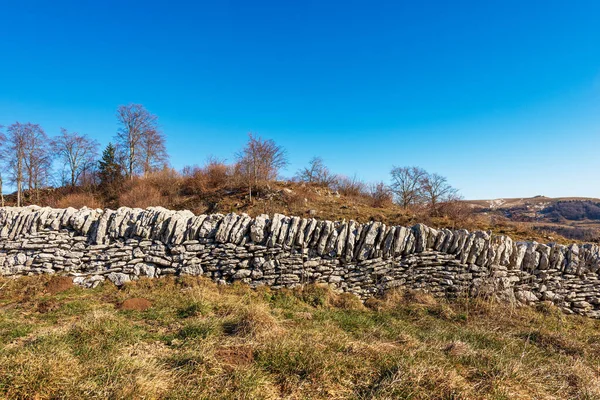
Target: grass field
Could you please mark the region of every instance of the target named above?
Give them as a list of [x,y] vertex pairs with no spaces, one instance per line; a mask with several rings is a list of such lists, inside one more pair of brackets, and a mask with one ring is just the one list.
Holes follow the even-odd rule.
[[548,304],[538,308],[517,308],[488,301],[463,299],[448,304],[418,292],[392,292],[386,298],[367,301],[364,305],[351,295],[338,295],[323,287],[311,286],[291,291],[252,290],[244,286],[218,286],[203,278],[140,280],[119,289],[110,284],[94,289],[82,289],[48,277],[27,277],[16,280],[0,280],[0,398],[31,399],[65,398],[202,399],[226,398],[237,399],[334,399],[339,398],[362,399],[600,399],[600,321],[562,314]]

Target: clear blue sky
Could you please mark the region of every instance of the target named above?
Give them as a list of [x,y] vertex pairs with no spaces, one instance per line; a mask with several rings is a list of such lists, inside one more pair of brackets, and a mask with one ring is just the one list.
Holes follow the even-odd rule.
[[250,130],[287,148],[291,165],[282,173],[290,177],[314,155],[320,155],[333,172],[356,176],[369,181],[388,180],[391,166],[416,165],[447,176],[466,198],[522,197],[535,195],[600,197],[600,2],[596,0],[484,1],[197,1],[0,1],[0,124],[28,121],[41,124],[49,135],[58,134],[60,126],[95,137],[105,146],[117,130],[115,111],[119,104],[140,103],[159,116],[174,167],[201,163],[211,154],[231,161]]

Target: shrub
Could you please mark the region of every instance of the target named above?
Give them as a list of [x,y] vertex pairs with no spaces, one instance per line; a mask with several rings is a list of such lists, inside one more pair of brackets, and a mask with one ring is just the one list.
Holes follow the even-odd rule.
[[150,182],[143,179],[135,179],[129,183],[122,193],[119,196],[119,205],[134,208],[146,208],[152,206],[169,206],[165,202],[163,197],[158,189],[151,185]]
[[333,183],[333,188],[343,195],[351,197],[357,197],[362,195],[366,193],[366,187],[365,183],[361,181],[355,176],[351,178],[344,176],[338,176],[334,184]]
[[184,177],[182,185],[183,192],[188,195],[195,194],[206,194],[212,192],[217,192],[222,190],[229,189],[233,186],[233,168],[218,159],[210,158],[203,168],[197,166],[187,167],[183,170]]
[[84,207],[93,208],[102,208],[103,205],[96,197],[89,193],[70,193],[61,198],[56,201],[55,207],[60,208],[65,208],[69,207],[80,208]]
[[369,191],[369,195],[371,200],[371,206],[378,208],[384,208],[392,206],[393,202],[393,195],[391,189],[386,185],[382,182],[370,185]]
[[144,177],[138,179],[145,181],[160,192],[161,196],[168,198],[172,202],[176,198],[179,193],[181,182],[181,177],[173,168],[165,168],[159,171],[148,174]]
[[469,226],[474,215],[473,210],[470,205],[458,200],[453,200],[438,204],[436,208],[437,215],[443,216],[448,218],[453,222],[455,226],[460,227],[464,227]]

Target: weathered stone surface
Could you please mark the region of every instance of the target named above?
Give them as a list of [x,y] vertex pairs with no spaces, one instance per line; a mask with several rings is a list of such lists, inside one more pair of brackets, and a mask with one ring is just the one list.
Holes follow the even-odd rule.
[[287,236],[284,243],[283,243],[285,248],[290,249],[294,244],[296,237],[298,233],[299,227],[302,219],[299,217],[292,217],[290,221],[288,232]]
[[[354,251],[357,234],[359,235],[356,221],[351,220],[349,224],[348,229],[347,237],[345,246],[344,261],[348,262],[352,261],[354,255]],[[342,254],[338,253],[340,256]]]
[[251,223],[250,232],[250,236],[252,241],[257,244],[261,244],[265,237],[265,230],[268,224],[269,216],[265,214],[261,214],[253,220],[253,223]]
[[231,214],[226,215],[221,223],[218,228],[215,235],[215,239],[217,242],[224,243],[228,241],[230,232],[234,225],[238,221],[239,216],[233,213],[229,213]]
[[318,224],[317,220],[313,218],[311,218],[307,223],[304,233],[304,237],[302,245],[303,249],[309,247],[310,243],[311,243],[314,232]]
[[284,216],[281,221],[281,226],[278,234],[275,243],[280,246],[283,246],[288,234],[291,221],[291,218]]
[[320,234],[320,237],[317,243],[317,253],[320,255],[324,255],[328,239],[330,235],[334,229],[334,223],[331,221],[324,221]]
[[193,240],[197,239],[199,230],[206,217],[206,215],[198,215],[200,216],[196,216],[192,217],[187,233],[187,239],[189,240]]
[[285,217],[284,215],[278,214],[274,214],[269,230],[269,236],[267,240],[267,247],[273,247],[277,243],[277,239],[279,235],[281,228],[282,223]]
[[213,214],[207,216],[202,223],[198,231],[198,238],[207,239],[214,238],[218,228],[219,224],[224,217],[222,214]]
[[129,275],[122,273],[121,273],[112,272],[108,274],[107,278],[117,286],[121,286],[127,282],[131,280]]
[[242,214],[232,229],[230,235],[230,240],[232,243],[239,244],[243,241],[244,237],[245,237],[251,222],[252,222],[252,218],[246,214]]
[[374,247],[375,241],[379,232],[379,228],[383,225],[379,222],[372,222],[368,227],[365,235],[358,249],[356,258],[360,261],[366,260],[369,256]]

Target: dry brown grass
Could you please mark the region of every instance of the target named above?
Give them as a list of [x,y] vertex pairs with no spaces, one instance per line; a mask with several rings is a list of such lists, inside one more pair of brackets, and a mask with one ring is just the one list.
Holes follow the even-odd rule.
[[238,179],[234,175],[234,169],[218,159],[209,159],[207,163],[202,167],[189,167],[184,172],[182,187],[184,193],[189,195],[213,193],[223,190],[232,188]]
[[232,320],[226,323],[225,328],[226,333],[236,336],[256,338],[265,338],[269,336],[279,334],[283,331],[281,326],[279,326],[276,320],[272,315],[267,307],[263,304],[251,304],[239,310],[236,310],[235,315]]
[[59,208],[66,208],[70,207],[79,208],[85,207],[92,208],[102,208],[103,204],[97,197],[89,193],[70,193],[60,198],[55,202],[54,207]]
[[[131,282],[120,290],[109,284],[91,290],[74,287],[54,294],[47,292],[49,277],[26,277],[16,280],[0,280],[0,398],[71,398],[211,398],[418,399],[593,399],[599,397],[600,321],[554,313],[554,309],[513,308],[483,300],[463,299],[450,303],[417,291],[394,291],[379,299],[369,300],[366,307],[349,295],[335,293],[323,286],[308,286],[291,290],[250,289],[244,285],[219,286],[203,278],[166,278]],[[153,306],[144,310],[124,310],[114,307],[133,297],[147,299]],[[38,305],[52,303],[53,307],[41,311]]]
[[166,199],[161,193],[162,192],[149,181],[144,179],[135,179],[134,181],[128,182],[119,195],[118,201],[120,206],[136,208],[146,208],[152,206],[168,206]]

